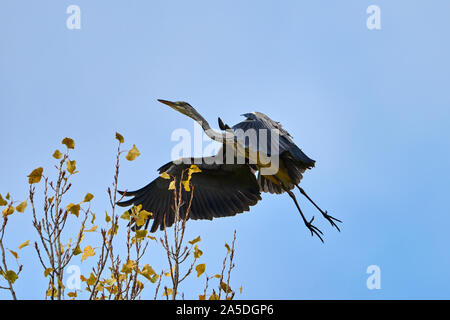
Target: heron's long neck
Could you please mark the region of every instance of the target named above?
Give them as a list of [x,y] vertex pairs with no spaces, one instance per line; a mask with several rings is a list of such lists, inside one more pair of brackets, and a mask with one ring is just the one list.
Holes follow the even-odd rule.
[[210,127],[209,123],[199,114],[196,114],[196,115],[192,117],[197,123],[199,123],[202,128],[207,135],[212,139],[221,143],[232,142],[234,141],[234,135],[228,132],[224,132],[226,133],[216,131]]

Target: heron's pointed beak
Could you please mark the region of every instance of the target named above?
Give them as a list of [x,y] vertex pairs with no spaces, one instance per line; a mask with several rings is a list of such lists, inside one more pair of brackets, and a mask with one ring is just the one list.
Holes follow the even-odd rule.
[[177,105],[173,102],[169,101],[161,99],[156,100],[173,108],[175,108]]

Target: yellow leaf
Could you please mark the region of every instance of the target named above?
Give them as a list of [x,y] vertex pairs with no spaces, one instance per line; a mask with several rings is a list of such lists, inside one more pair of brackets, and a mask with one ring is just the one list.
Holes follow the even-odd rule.
[[82,255],[81,262],[89,257],[94,256],[95,254],[95,253],[92,247],[88,245],[84,250]]
[[52,288],[48,289],[46,292],[46,296],[51,297],[52,295],[54,299],[57,295],[57,291],[54,287],[53,285]]
[[5,217],[14,213],[15,210],[13,206],[9,206],[5,208],[4,208],[2,212],[3,213],[3,217]]
[[205,300],[206,296],[205,298],[205,295],[199,295],[199,300]]
[[117,140],[121,143],[124,143],[124,138],[120,133],[116,132],[115,136]]
[[231,251],[231,250],[228,244],[226,243],[225,242],[225,246],[229,254]]
[[62,154],[59,150],[55,150],[55,151],[52,156],[56,159],[61,159],[62,155]]
[[126,211],[121,215],[121,219],[128,220],[130,220],[130,213],[128,209],[127,211]]
[[19,246],[18,249],[21,249],[29,245],[29,240],[26,241]]
[[67,166],[67,171],[71,174],[77,173],[76,172],[76,160],[68,160],[66,164]]
[[87,193],[85,196],[85,197],[83,201],[84,202],[90,202],[94,197],[91,193]]
[[127,274],[132,272],[136,267],[136,263],[132,260],[128,260],[126,264],[123,264],[121,272]]
[[219,274],[214,275],[215,278],[217,278],[221,279],[223,277]]
[[17,206],[16,209],[18,212],[23,213],[25,210],[27,206],[27,199],[26,199]]
[[199,277],[204,273],[205,269],[205,264],[201,264],[197,265],[195,269],[196,269],[197,273],[197,277]]
[[95,226],[92,226],[92,228],[88,230],[85,230],[85,232],[95,232],[97,230],[98,226],[97,225],[93,225]]
[[4,276],[4,278],[12,283],[14,283],[18,278],[17,274],[13,271],[12,270],[8,270]]
[[108,236],[112,234],[111,233],[117,234],[119,226],[117,224],[113,223],[110,229],[108,230],[107,234]]
[[232,291],[231,289],[225,282],[221,281],[220,286],[221,289],[226,293],[231,293]]
[[0,196],[0,206],[4,206],[7,205],[7,201],[2,198],[1,193]]
[[190,188],[190,181],[188,180],[184,180],[186,181],[182,181],[182,184],[186,192],[190,192],[191,191]]
[[183,181],[184,186],[185,190],[189,192],[190,190],[189,186],[189,182],[191,179],[192,174],[195,173],[201,172],[201,170],[195,165],[191,165],[189,169],[188,170],[188,177],[186,181]]
[[79,217],[79,212],[81,208],[79,204],[76,204],[70,203],[66,208],[69,212],[77,217]]
[[61,290],[64,290],[65,288],[65,287],[60,279],[58,279],[58,285]]
[[97,279],[96,278],[92,272],[91,272],[90,276],[87,280],[86,278],[86,284],[87,284],[91,286],[95,284]]
[[240,288],[240,294],[242,294],[243,290],[242,285]]
[[219,300],[219,296],[214,292],[213,293],[210,297],[209,300]]
[[[154,270],[150,265],[146,264],[143,268],[141,272],[139,273],[148,279],[153,282],[153,279],[155,275],[158,276]],[[157,280],[157,277],[156,278]]]
[[170,288],[166,288],[164,291],[163,296],[167,296],[171,295],[173,290]]
[[170,270],[167,272],[163,274],[168,277],[171,276],[171,273],[172,275],[175,269],[175,265],[174,267],[173,265],[172,270]]
[[106,278],[105,283],[107,286],[111,286],[115,284],[114,283],[117,281],[114,279],[107,279]]
[[72,239],[73,238],[70,238],[68,243],[67,244],[67,248],[69,249],[71,245]]
[[105,218],[105,222],[108,223],[111,221],[111,217],[108,215],[107,211],[105,211],[106,215]]
[[6,196],[6,200],[10,200],[10,193],[8,192]]
[[200,249],[199,250],[197,245],[195,245],[194,252],[194,256],[195,258],[199,258],[203,253]]
[[51,268],[47,268],[44,272],[44,276],[46,277],[55,269]]
[[169,185],[168,191],[169,190],[174,190],[175,188],[175,181],[171,181]]
[[201,237],[199,235],[198,237],[188,242],[192,245],[194,245],[196,243],[201,241]]
[[152,213],[148,212],[145,210],[141,210],[138,214],[136,221],[136,225],[139,227],[143,226],[145,223],[148,217],[152,216]]
[[30,184],[39,183],[42,177],[43,169],[44,168],[40,167],[31,172],[29,176],[28,174],[29,181],[28,179],[29,183]]
[[133,145],[132,149],[130,149],[126,157],[127,160],[132,161],[136,159],[140,154],[139,150],[137,149],[135,145]]
[[189,172],[190,174],[195,173],[202,172],[202,171],[197,165],[193,164],[192,164],[189,169]]
[[62,144],[67,145],[65,146],[69,149],[74,149],[75,145],[75,143],[73,139],[67,137],[62,140]]
[[11,250],[9,250],[13,256],[17,259],[18,259],[18,254],[15,252]]
[[166,179],[171,179],[171,177],[167,172],[163,172],[160,176],[161,178]]
[[136,238],[139,239],[145,238],[145,237],[147,234],[147,230],[137,230],[136,233]]
[[73,292],[69,292],[68,295],[69,297],[73,298],[77,297],[77,292],[75,291]]
[[82,252],[79,246],[78,246],[74,249],[73,253],[74,255],[78,255]]

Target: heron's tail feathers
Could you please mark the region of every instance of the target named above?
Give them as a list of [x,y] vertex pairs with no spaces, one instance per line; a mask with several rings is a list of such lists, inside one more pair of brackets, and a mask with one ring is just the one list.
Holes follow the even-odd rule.
[[292,145],[288,150],[288,151],[296,161],[297,162],[302,165],[306,167],[305,168],[309,169],[315,166],[315,160],[314,160],[310,158],[299,148],[295,145]]

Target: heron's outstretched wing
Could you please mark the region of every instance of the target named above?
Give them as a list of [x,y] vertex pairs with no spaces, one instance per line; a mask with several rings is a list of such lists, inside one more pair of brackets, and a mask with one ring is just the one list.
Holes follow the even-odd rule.
[[[191,175],[191,182],[193,187],[190,192],[182,191],[184,205],[180,210],[180,216],[184,217],[189,200],[193,191],[192,201],[188,219],[207,219],[212,220],[213,218],[231,216],[249,210],[249,207],[255,205],[261,198],[258,183],[251,167],[245,164],[210,164],[204,160],[209,158],[202,158],[202,163],[196,163],[198,159],[191,159],[202,171]],[[119,206],[142,205],[142,209],[152,213],[153,224],[150,232],[155,232],[159,227],[162,231],[165,224],[168,228],[174,223],[175,217],[173,209],[174,201],[174,191],[169,189],[170,180],[159,177],[140,190],[125,193],[120,192],[126,196],[134,196],[129,200],[118,202]],[[170,162],[159,169],[160,173],[165,172],[180,179],[182,171],[189,168],[189,164]],[[149,220],[145,226],[147,228]]]

